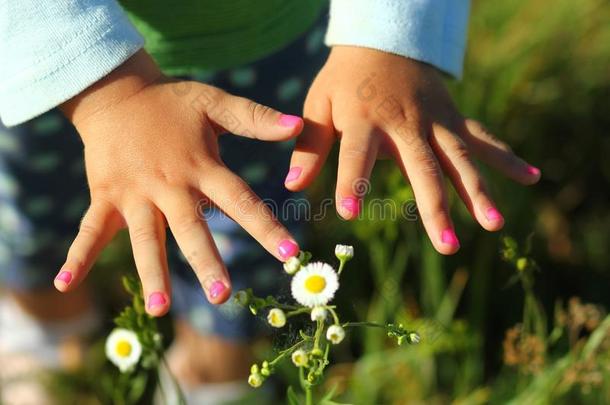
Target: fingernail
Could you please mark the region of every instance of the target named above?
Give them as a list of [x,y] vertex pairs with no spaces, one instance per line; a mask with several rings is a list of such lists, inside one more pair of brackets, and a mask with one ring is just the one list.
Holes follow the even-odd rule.
[[70,283],[72,280],[72,275],[70,272],[66,271],[62,271],[56,276],[56,280],[58,280],[63,282],[66,284],[70,284]]
[[209,289],[209,293],[211,298],[216,298],[222,294],[225,291],[226,287],[221,281],[214,281],[211,285]]
[[291,257],[293,257],[297,255],[299,251],[299,248],[297,244],[290,240],[283,240],[279,245],[278,250],[280,255],[283,259],[287,259]]
[[300,176],[302,172],[302,168],[300,167],[292,167],[289,171],[284,182],[287,183],[297,180]]
[[455,233],[452,229],[447,229],[443,231],[442,230],[441,238],[442,242],[449,245],[454,246],[459,246],[459,241]]
[[541,174],[541,170],[535,167],[530,165],[530,166],[527,167],[527,171],[529,174],[537,176]]
[[356,216],[359,214],[360,210],[360,201],[357,197],[349,196],[351,197],[346,197],[342,199],[341,204],[342,207],[347,210],[353,215],[351,216]]
[[161,306],[165,305],[167,302],[167,300],[164,293],[158,292],[154,292],[149,295],[148,304],[148,308],[150,309]]
[[502,220],[503,218],[502,214],[494,207],[489,207],[486,211],[486,218],[490,221],[495,221]]
[[300,122],[301,118],[297,116],[291,115],[282,114],[278,122],[280,126],[287,127],[293,127],[297,126]]

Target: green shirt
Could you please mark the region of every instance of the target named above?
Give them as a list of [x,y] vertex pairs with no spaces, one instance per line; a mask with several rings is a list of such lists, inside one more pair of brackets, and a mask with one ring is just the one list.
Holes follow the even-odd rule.
[[121,3],[136,27],[146,39],[145,48],[166,73],[176,75],[189,74],[202,69],[222,69],[239,66],[253,61],[270,54],[288,44],[309,28],[319,16],[326,4],[325,0],[122,0]]

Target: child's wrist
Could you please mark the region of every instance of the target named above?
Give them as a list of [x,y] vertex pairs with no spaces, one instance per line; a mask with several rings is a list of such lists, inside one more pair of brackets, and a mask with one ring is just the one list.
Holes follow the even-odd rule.
[[59,106],[60,109],[69,120],[78,128],[79,124],[95,115],[112,107],[133,96],[151,84],[159,80],[163,75],[152,59],[144,50],[140,50],[113,71],[71,99]]

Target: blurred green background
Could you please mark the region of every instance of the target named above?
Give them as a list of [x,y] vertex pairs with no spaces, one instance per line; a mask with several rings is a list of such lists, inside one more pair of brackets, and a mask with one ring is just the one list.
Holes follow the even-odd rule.
[[[305,244],[318,258],[331,260],[334,243],[354,244],[357,256],[345,275],[338,299],[343,319],[405,322],[422,333],[421,345],[398,348],[377,331],[352,334],[349,342],[336,348],[326,385],[339,387],[337,401],[359,404],[477,403],[610,403],[609,325],[604,308],[610,308],[610,113],[610,2],[606,0],[523,0],[479,1],[473,3],[464,81],[448,83],[463,115],[478,119],[528,161],[541,168],[544,177],[536,187],[521,187],[484,168],[489,185],[507,221],[504,231],[496,234],[486,233],[475,223],[456,197],[452,197],[452,208],[462,249],[453,257],[442,257],[433,251],[419,222],[376,219],[346,223],[332,216],[326,221],[312,223]],[[402,202],[412,197],[410,190],[390,161],[377,164],[369,197],[394,198]],[[128,269],[129,249],[119,241],[106,253],[104,267]],[[313,201],[333,194],[335,168],[329,166],[309,194]],[[503,240],[503,235],[510,235],[517,243]],[[289,372],[283,379],[288,382],[295,378]]]

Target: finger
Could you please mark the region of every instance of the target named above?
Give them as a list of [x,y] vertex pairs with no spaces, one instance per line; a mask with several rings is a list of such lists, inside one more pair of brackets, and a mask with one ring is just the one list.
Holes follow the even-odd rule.
[[375,163],[379,147],[379,137],[375,132],[375,128],[367,122],[355,122],[342,132],[338,162],[338,175],[336,191],[336,200],[337,210],[344,219],[354,219],[359,215],[362,201],[369,188],[368,184],[370,175]]
[[473,217],[480,223],[483,228],[489,231],[498,231],[504,224],[504,219],[487,190],[484,180],[475,164],[472,160],[467,146],[461,138],[447,129],[440,125],[434,125],[433,130],[433,135],[431,139],[432,146],[443,168],[452,180],[456,190]]
[[286,188],[292,191],[299,191],[309,186],[318,175],[330,151],[335,138],[333,125],[331,115],[331,108],[329,100],[321,102],[306,102],[304,111],[305,125],[303,132],[297,139],[294,151],[291,158],[290,167],[285,182]]
[[208,117],[214,122],[228,132],[246,137],[268,141],[281,141],[290,139],[298,135],[303,129],[303,119],[297,116],[284,114],[264,105],[243,97],[234,96],[217,89],[212,90],[217,104],[214,108],[207,111]]
[[219,165],[208,169],[205,178],[200,181],[201,191],[208,197],[223,211],[238,223],[266,249],[278,259],[284,261],[291,257],[296,256],[299,252],[299,248],[293,237],[275,217],[268,206],[256,195],[244,181],[225,167]]
[[422,124],[417,123],[410,125],[404,124],[396,130],[395,137],[397,150],[405,172],[413,188],[419,213],[425,228],[433,245],[437,251],[443,254],[454,254],[459,248],[459,241],[455,233],[448,209],[446,193],[443,180],[443,175],[438,162],[428,142],[429,129]]
[[541,177],[541,171],[537,168],[529,164],[514,154],[509,146],[504,143],[491,134],[478,122],[473,120],[467,119],[465,122],[466,130],[459,133],[476,156],[489,165],[495,168],[508,177],[522,184],[529,185],[537,183]]
[[168,193],[159,199],[158,204],[167,218],[168,224],[180,249],[195,273],[210,302],[214,304],[224,303],[231,295],[231,285],[229,276],[206,223],[199,213],[196,198],[187,192]]
[[78,234],[70,246],[65,263],[60,270],[54,281],[54,286],[61,292],[66,292],[75,288],[87,275],[102,249],[109,243],[120,228],[122,223],[120,216],[113,206],[108,203],[101,201],[93,201],[90,207],[84,216],[81,222]]
[[127,222],[136,268],[141,281],[146,305],[146,311],[152,316],[163,316],[170,308],[170,286],[167,261],[166,246],[165,224],[162,216],[158,209],[150,202],[132,202],[124,211],[124,216]]

